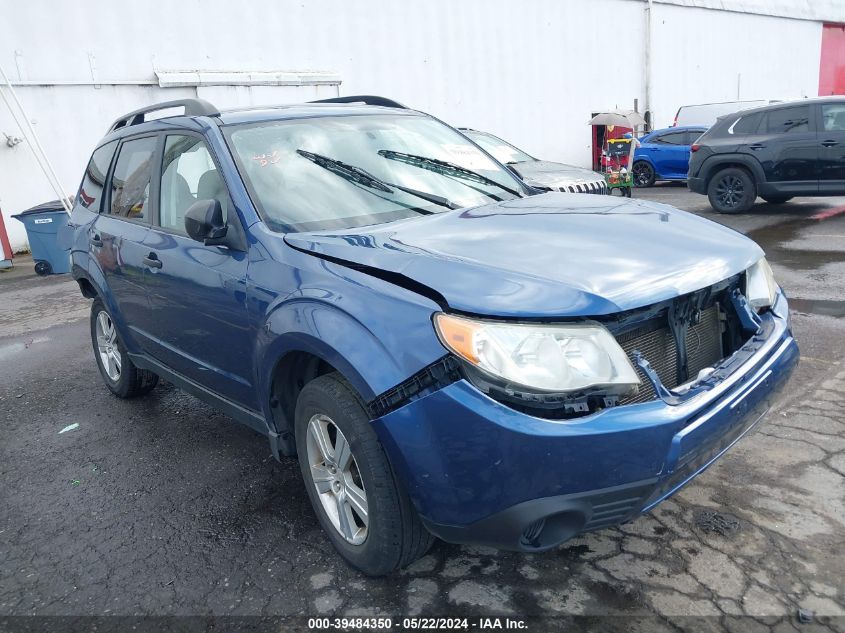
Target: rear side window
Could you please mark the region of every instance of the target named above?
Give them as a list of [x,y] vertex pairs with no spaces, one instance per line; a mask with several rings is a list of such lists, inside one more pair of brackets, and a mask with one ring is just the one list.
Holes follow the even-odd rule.
[[732,131],[734,135],[748,135],[757,133],[761,120],[763,117],[762,113],[757,113],[743,116],[732,126]]
[[111,181],[111,200],[108,212],[112,215],[133,219],[145,219],[148,215],[148,207],[151,176],[153,169],[153,161],[157,144],[157,137],[145,137],[124,142],[121,146]]
[[809,118],[810,110],[809,106],[800,106],[802,107],[787,108],[768,112],[766,127],[767,134],[794,133],[809,132]]
[[686,131],[679,132],[675,132],[664,134],[656,138],[652,141],[653,143],[673,145],[684,145],[688,144],[687,139],[688,139]]
[[822,113],[823,127],[824,131],[845,131],[845,104],[831,104],[822,106]]
[[95,213],[99,213],[101,209],[102,195],[108,170],[110,165],[117,145],[117,141],[113,141],[94,151],[86,169],[75,203],[86,208]]
[[159,223],[161,227],[184,233],[184,217],[187,210],[192,204],[199,200],[217,199],[221,205],[225,220],[227,215],[229,200],[225,184],[204,141],[198,137],[173,135],[166,138],[165,148],[162,165],[162,176],[160,192]]
[[697,141],[707,130],[705,129],[698,130],[687,130],[687,142],[684,144],[691,145]]

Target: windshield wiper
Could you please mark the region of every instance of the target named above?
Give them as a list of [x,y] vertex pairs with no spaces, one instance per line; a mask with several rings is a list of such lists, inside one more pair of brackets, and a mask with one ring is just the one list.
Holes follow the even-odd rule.
[[389,150],[379,150],[378,154],[385,158],[401,162],[437,173],[495,186],[517,197],[524,197],[521,193],[477,172],[453,163],[439,159]]
[[367,187],[388,193],[394,193],[394,188],[446,208],[454,209],[461,208],[457,204],[439,195],[417,190],[393,183],[386,182],[376,177],[360,167],[346,163],[342,161],[300,149],[296,149],[297,153],[321,167],[351,182]]

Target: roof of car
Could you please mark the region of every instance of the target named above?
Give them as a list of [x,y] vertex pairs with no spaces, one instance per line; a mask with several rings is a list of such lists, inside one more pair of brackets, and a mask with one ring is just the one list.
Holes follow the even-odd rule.
[[300,104],[277,106],[265,106],[254,108],[243,108],[220,111],[218,117],[224,125],[249,123],[273,120],[336,116],[371,115],[378,113],[386,113],[404,115],[414,115],[419,113],[412,110],[356,103],[345,104],[333,103],[306,103]]
[[719,117],[720,120],[740,113],[744,116],[760,112],[765,112],[802,104],[817,103],[825,104],[826,103],[845,103],[845,96],[819,96],[815,97],[809,97],[788,101],[781,101],[757,107],[742,110]]
[[[154,104],[128,113],[115,120],[107,132],[106,139],[122,137],[136,132],[141,133],[157,129],[164,125],[186,125],[188,120],[193,121],[200,117],[208,117],[223,125],[241,124],[275,120],[337,116],[369,115],[388,112],[395,115],[420,115],[420,113],[409,109],[394,100],[383,97],[370,95],[356,95],[354,96],[330,98],[306,103],[274,106],[271,105],[220,110],[209,102],[202,99],[183,99]],[[181,108],[183,112],[147,119],[148,115],[174,109]]]
[[681,132],[689,130],[695,130],[706,131],[709,127],[705,125],[691,125],[687,126],[676,126],[653,130],[646,135],[651,135],[660,133]]

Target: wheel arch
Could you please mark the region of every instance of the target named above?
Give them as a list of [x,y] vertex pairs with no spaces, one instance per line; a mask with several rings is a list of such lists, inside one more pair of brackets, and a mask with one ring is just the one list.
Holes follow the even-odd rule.
[[749,173],[753,179],[756,187],[766,182],[764,173],[762,168],[757,161],[750,157],[739,154],[719,154],[706,159],[700,172],[700,177],[705,181],[705,188],[709,187],[711,179],[721,170],[727,168],[736,168],[743,169]]
[[295,454],[293,413],[298,395],[307,382],[319,376],[335,371],[345,379],[361,399],[363,404],[408,377],[390,352],[363,323],[336,307],[321,301],[299,299],[282,304],[266,317],[258,350],[259,392],[267,420],[271,422],[280,438],[279,449],[284,454]]

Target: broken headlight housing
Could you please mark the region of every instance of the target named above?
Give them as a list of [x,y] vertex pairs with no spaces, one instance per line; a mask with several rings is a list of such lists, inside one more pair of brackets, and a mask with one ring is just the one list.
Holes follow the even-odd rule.
[[763,257],[746,270],[745,281],[745,296],[751,306],[758,311],[773,305],[776,297],[778,286],[774,278],[772,270],[765,257]]
[[606,328],[596,323],[582,323],[565,325],[508,323],[472,319],[438,312],[434,319],[436,331],[444,346],[465,361],[486,374],[512,385],[536,392],[555,393],[575,393],[601,389],[609,393],[624,395],[636,390],[640,380],[625,352]]

